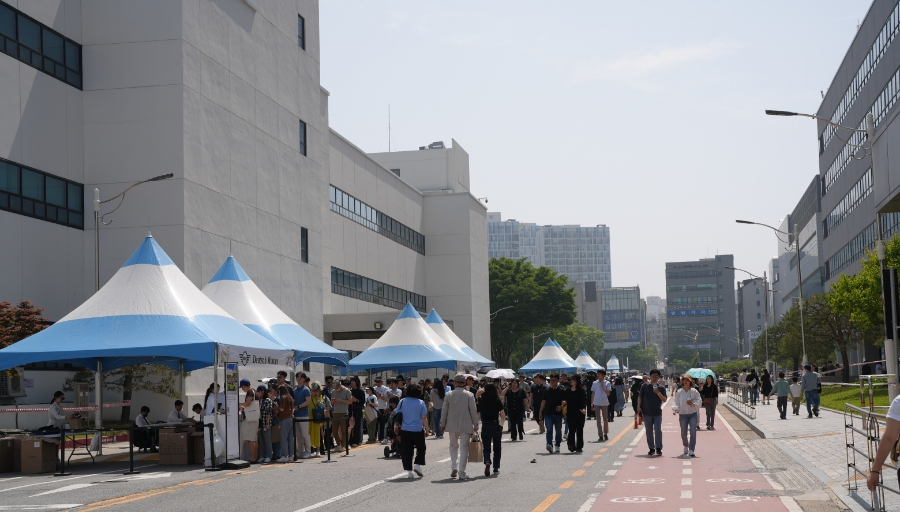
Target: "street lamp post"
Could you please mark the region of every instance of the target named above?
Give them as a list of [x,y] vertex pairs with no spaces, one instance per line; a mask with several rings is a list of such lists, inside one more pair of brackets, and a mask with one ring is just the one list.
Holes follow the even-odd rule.
[[[799,225],[795,222],[793,234],[787,233],[766,224],[744,220],[736,220],[737,223],[757,225],[769,228],[778,233],[794,237],[794,242],[797,259],[798,297],[798,301],[800,314],[801,331],[802,351],[802,365],[806,365],[808,361],[805,340],[805,332],[803,306],[802,284],[801,265],[801,256],[799,234]],[[771,114],[774,115],[789,115],[787,114]],[[797,114],[789,114],[792,115],[799,115]]]
[[[108,222],[104,222],[104,217],[116,211],[123,203],[125,194],[132,189],[142,184],[155,181],[159,181],[171,178],[175,175],[169,173],[138,182],[133,184],[117,195],[105,200],[100,201],[100,193],[98,188],[94,189],[93,205],[94,217],[95,281],[95,292],[99,291],[100,287],[100,264],[99,259],[100,249],[99,228],[100,224],[107,225],[111,223],[112,219]],[[95,391],[97,407],[98,407],[95,422],[96,428],[103,429],[102,411],[103,407],[102,393],[103,385],[102,371],[103,372],[102,362],[99,357],[96,362],[97,366],[95,374]],[[100,215],[100,205],[114,200],[121,197],[119,204],[112,210],[105,214]],[[97,453],[102,455],[102,442]]]
[[548,331],[535,335],[534,332],[532,336],[532,340],[533,358],[535,355],[535,338],[539,337],[545,334],[548,334],[552,331]]
[[[746,270],[733,267],[724,267],[726,268],[743,272],[756,279],[762,279],[764,286],[764,303],[766,319],[765,326],[766,326],[765,333],[765,339],[766,359],[765,366],[768,368],[770,360],[769,354],[768,339],[769,315],[768,298],[769,291],[768,288],[766,271],[761,278]],[[799,257],[798,259],[798,273],[799,271]],[[748,337],[748,348],[749,346],[749,335]]]
[[[864,155],[867,151],[871,161],[873,172],[875,172],[875,166],[873,145],[876,133],[874,115],[870,112],[866,114],[866,129],[862,129],[847,127],[818,116],[787,111],[765,110],[766,115],[781,116],[798,116],[811,118],[850,132],[864,132],[868,141],[868,148],[862,147],[845,142],[854,147],[852,154],[856,154],[857,149],[863,149]],[[897,382],[898,366],[896,340],[897,336],[897,324],[891,321],[891,337],[885,339],[885,357],[887,361],[888,385],[889,397],[892,401],[897,395]],[[882,275],[885,269],[884,247],[881,218],[881,214],[876,211],[876,229],[877,233],[876,250]],[[802,280],[797,285],[800,291],[801,317],[801,334],[802,332]],[[884,278],[882,280],[882,297],[886,296],[892,291],[885,289]],[[804,347],[804,365],[806,362],[805,345]],[[798,273],[800,260],[798,255]]]

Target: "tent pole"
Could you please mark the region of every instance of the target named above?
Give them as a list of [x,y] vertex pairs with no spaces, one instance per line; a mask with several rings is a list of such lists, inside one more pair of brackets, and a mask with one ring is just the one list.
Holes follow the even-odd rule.
[[182,400],[186,400],[186,395],[184,373],[184,361],[180,359],[179,364],[179,390]]
[[[95,426],[98,430],[103,428],[103,421],[102,417],[103,409],[103,399],[102,395],[103,389],[102,360],[97,357],[97,369],[95,373],[95,399],[97,406],[97,412],[95,418]],[[102,429],[99,433],[101,440],[97,454],[102,456]]]

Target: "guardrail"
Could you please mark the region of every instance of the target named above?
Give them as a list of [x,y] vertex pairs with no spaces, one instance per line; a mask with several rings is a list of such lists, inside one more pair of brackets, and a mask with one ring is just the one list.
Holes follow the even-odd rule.
[[747,383],[735,382],[730,382],[726,381],[725,384],[728,390],[727,394],[728,404],[742,413],[751,419],[756,420],[756,411],[755,406],[751,404],[751,395],[752,391]]
[[[881,406],[872,406],[865,408],[845,404],[844,418],[845,428],[845,440],[848,472],[847,491],[859,491],[859,480],[865,482],[873,468],[872,466],[881,438],[881,434],[886,422],[886,417],[885,413],[888,407]],[[881,475],[875,491],[871,492],[867,501],[874,511],[886,512],[884,495],[886,490],[900,497],[900,487],[896,487],[896,480],[892,478],[885,479]],[[896,474],[898,463],[889,458],[885,462],[885,466],[895,470],[889,474]],[[887,485],[887,482],[894,482],[894,485]]]

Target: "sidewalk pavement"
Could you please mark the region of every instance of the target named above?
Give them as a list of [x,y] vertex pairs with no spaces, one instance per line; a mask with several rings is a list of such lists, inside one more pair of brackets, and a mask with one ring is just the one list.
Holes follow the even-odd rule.
[[[734,408],[728,407],[732,412],[761,436],[772,441],[780,449],[808,470],[831,489],[847,506],[858,511],[862,505],[867,511],[869,494],[865,487],[865,481],[859,480],[859,491],[847,491],[848,475],[844,415],[834,411],[821,409],[818,417],[808,418],[804,403],[801,407],[799,415],[793,415],[789,402],[787,420],[781,420],[774,399],[770,405],[763,405],[760,401],[756,406],[756,419],[752,420]],[[885,505],[888,510],[900,510],[900,496],[885,492]]]

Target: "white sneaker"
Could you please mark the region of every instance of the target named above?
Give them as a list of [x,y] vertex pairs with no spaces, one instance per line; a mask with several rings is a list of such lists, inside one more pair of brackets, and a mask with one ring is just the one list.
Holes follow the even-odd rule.
[[311,457],[310,453],[306,452],[308,453],[304,453],[301,458],[304,459],[310,459]]
[[414,475],[412,471],[409,471],[407,477],[409,479],[414,479]]
[[460,472],[458,476],[459,480],[465,480],[469,479],[469,477],[466,473],[462,472]]
[[690,450],[689,453],[689,457],[695,457],[695,454],[693,450]]
[[558,446],[556,446],[554,450],[554,453],[560,453],[560,447]]
[[421,477],[423,477],[424,476],[420,466],[421,465],[415,464],[413,470],[414,473]]
[[684,453],[682,454],[687,455],[689,454],[689,449],[688,447],[684,447]]

